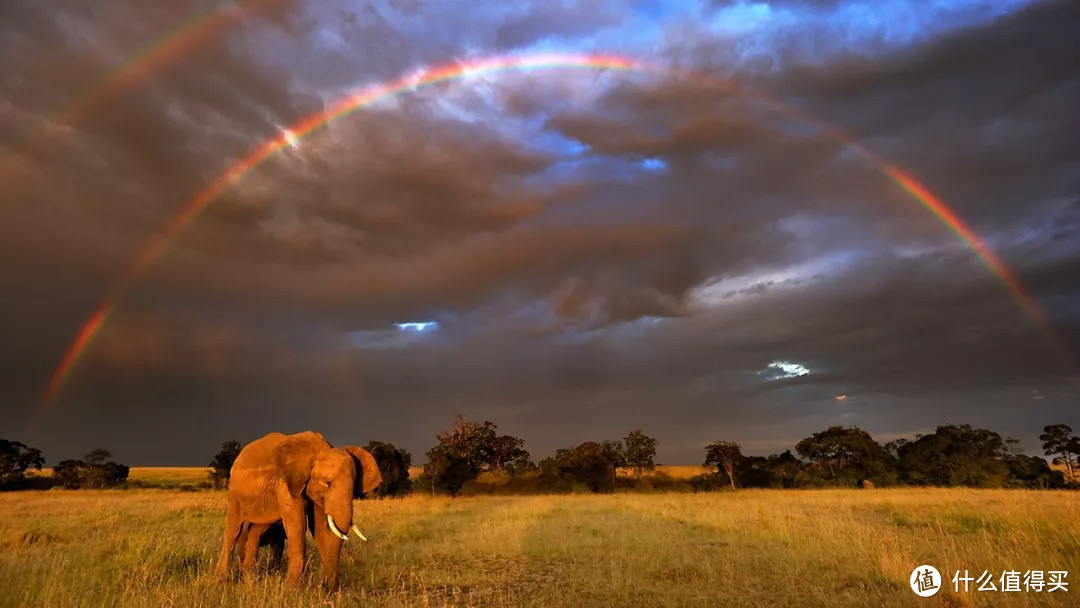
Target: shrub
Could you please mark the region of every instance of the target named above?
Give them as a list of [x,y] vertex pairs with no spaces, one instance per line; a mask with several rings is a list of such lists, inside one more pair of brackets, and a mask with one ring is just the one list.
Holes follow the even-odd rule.
[[221,449],[214,457],[208,466],[211,468],[209,475],[210,482],[215,489],[222,489],[227,486],[230,476],[232,467],[243,447],[237,440],[229,440],[222,443]]
[[112,454],[106,450],[98,449],[92,451],[85,456],[83,460],[63,460],[53,468],[53,476],[56,483],[68,489],[117,487],[125,483],[130,471],[129,467],[106,459],[111,458]]
[[411,454],[407,451],[398,449],[391,443],[372,441],[365,447],[373,456],[378,464],[383,481],[373,494],[379,497],[400,497],[410,492],[413,484],[409,477],[409,469],[411,465]]

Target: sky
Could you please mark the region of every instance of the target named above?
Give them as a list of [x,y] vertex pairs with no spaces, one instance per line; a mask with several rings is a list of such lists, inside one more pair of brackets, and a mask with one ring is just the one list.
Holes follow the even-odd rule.
[[[313,428],[338,445],[388,441],[412,451],[417,462],[458,412],[523,438],[536,459],[581,441],[617,438],[638,427],[659,440],[659,463],[697,464],[711,441],[736,439],[750,455],[781,451],[829,425],[857,425],[883,441],[932,431],[939,424],[968,423],[1018,438],[1031,454],[1044,424],[1080,424],[1080,3],[1065,1],[982,0],[570,1],[501,2],[390,0],[137,1],[5,0],[0,11],[0,436],[41,448],[50,464],[103,446],[131,465],[201,465],[223,441]],[[617,55],[659,67],[652,70],[557,69],[509,70],[409,89],[300,136],[286,129],[354,91],[442,64],[545,53]],[[1004,262],[1049,321],[1041,326],[970,246],[882,172],[860,149],[887,160],[936,194]],[[287,145],[215,197],[144,269],[136,260],[196,196],[253,150],[277,138]],[[54,395],[43,397],[66,352],[104,299],[114,305]]]

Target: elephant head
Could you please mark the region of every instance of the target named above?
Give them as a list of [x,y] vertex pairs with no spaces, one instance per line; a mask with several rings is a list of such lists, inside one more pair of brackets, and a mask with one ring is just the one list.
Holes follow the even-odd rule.
[[354,489],[361,479],[352,454],[345,449],[332,448],[320,434],[308,432],[287,437],[276,446],[274,455],[278,473],[284,481],[291,496],[310,500],[318,511],[325,515],[327,525],[332,533],[343,540],[347,539],[345,534],[352,526]]

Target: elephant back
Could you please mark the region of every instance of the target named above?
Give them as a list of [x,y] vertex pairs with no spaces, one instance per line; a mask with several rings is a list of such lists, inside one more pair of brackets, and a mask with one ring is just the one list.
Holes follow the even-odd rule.
[[273,460],[273,454],[276,446],[287,437],[283,433],[272,432],[245,445],[237,456],[231,469],[231,475],[246,470],[257,468],[271,464]]
[[331,448],[329,444],[321,434],[311,431],[288,435],[278,432],[272,432],[247,444],[238,455],[231,470],[231,475],[240,472],[256,470],[278,470],[290,459],[298,453],[312,453]]

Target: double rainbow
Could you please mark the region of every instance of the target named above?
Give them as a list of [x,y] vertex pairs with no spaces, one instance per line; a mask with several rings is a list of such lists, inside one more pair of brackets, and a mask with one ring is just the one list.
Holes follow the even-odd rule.
[[560,69],[647,72],[690,76],[721,84],[739,94],[764,103],[777,111],[814,125],[834,139],[856,151],[886,177],[905,191],[957,236],[988,268],[1002,283],[1027,315],[1060,347],[1046,314],[995,252],[946,204],[912,176],[881,158],[846,134],[785,105],[769,100],[749,89],[705,75],[679,71],[617,55],[591,54],[552,54],[547,53],[483,58],[451,63],[407,75],[382,83],[372,85],[345,96],[322,111],[313,114],[282,130],[279,135],[263,143],[233,165],[187,203],[168,225],[140,251],[134,265],[115,286],[82,327],[52,376],[42,399],[47,404],[53,400],[110,315],[125,290],[152,264],[165,253],[178,234],[193,221],[221,194],[273,155],[309,135],[337,118],[408,91],[434,84],[504,72]]

